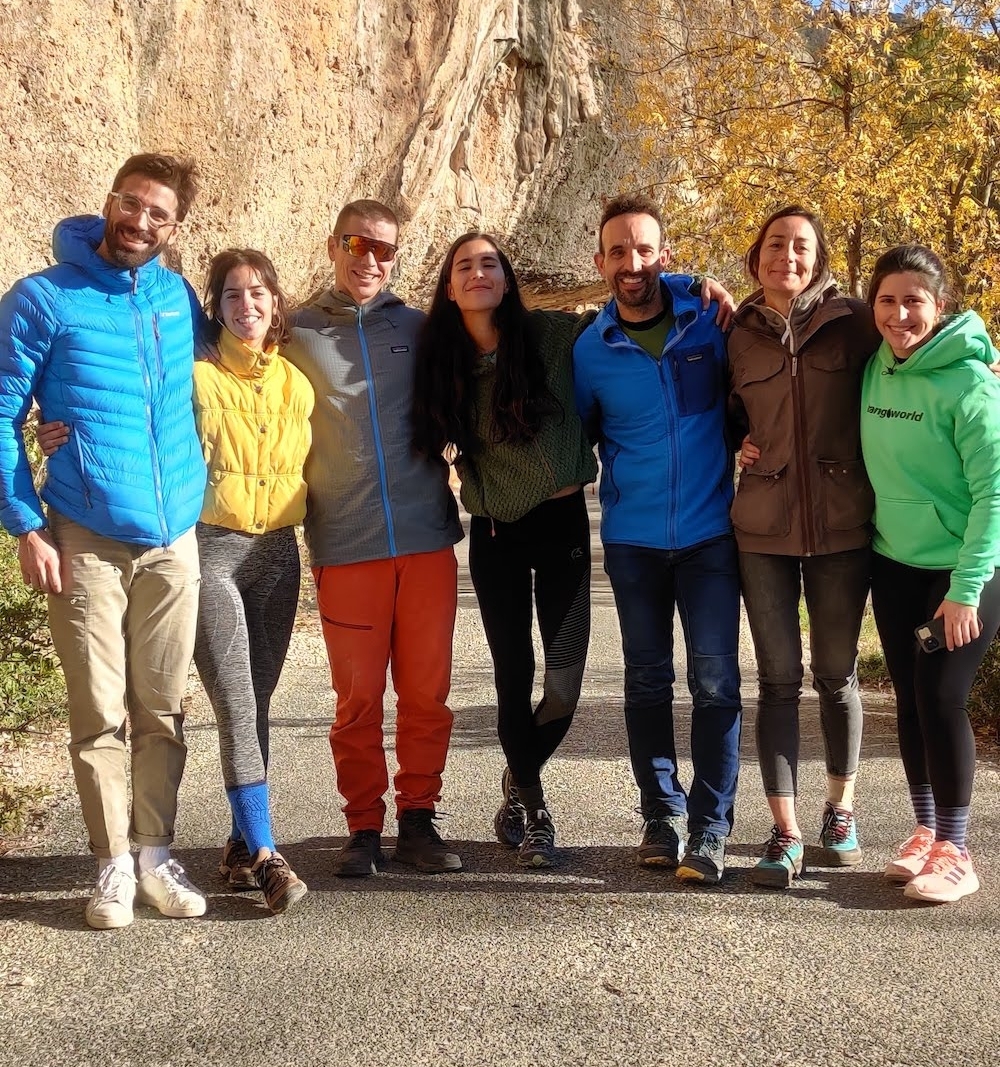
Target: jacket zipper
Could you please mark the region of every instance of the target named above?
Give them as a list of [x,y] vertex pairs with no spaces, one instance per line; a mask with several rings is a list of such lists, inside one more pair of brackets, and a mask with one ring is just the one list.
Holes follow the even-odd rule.
[[145,348],[143,343],[142,316],[135,299],[138,287],[138,272],[133,270],[130,300],[135,324],[137,347],[137,356],[145,391],[145,409],[147,429],[147,436],[149,441],[157,515],[161,530],[161,545],[165,547],[169,542],[168,531],[164,513],[162,485],[157,448],[152,425],[152,385],[145,356]]
[[792,350],[791,362],[792,394],[796,443],[796,453],[799,458],[798,468],[802,518],[802,528],[804,555],[811,556],[815,554],[815,540],[811,520],[811,489],[809,471],[809,464],[806,460],[807,452],[807,435],[803,379],[797,373],[799,357],[794,350],[795,338],[790,334],[789,339]]
[[[672,351],[685,335],[694,319],[690,319],[682,326],[675,320],[676,334],[668,337],[661,354],[660,380],[662,385],[663,377],[662,363],[669,361],[671,376],[674,384],[671,393],[672,399],[664,397],[667,414],[667,434],[668,444],[673,445],[673,440],[679,433],[679,419],[677,397],[677,391],[680,381],[680,369],[676,357]],[[667,544],[674,545],[678,543],[677,528],[678,503],[680,495],[679,490],[682,479],[682,450],[678,447],[669,447],[670,462],[673,480],[673,493],[669,485],[665,487],[665,495],[667,503],[666,520],[666,528]],[[662,388],[661,394],[669,391]]]
[[390,556],[395,557],[397,553],[393,519],[389,499],[384,448],[379,421],[375,395],[375,385],[367,343],[362,324],[362,310],[359,306],[357,314],[357,327],[368,386],[368,401],[379,473],[380,489],[386,521]]

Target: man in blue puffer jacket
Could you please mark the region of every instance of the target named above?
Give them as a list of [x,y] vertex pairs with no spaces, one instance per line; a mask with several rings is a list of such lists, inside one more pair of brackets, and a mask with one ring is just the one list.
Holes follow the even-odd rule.
[[[0,300],[0,521],[19,541],[19,560],[26,584],[47,594],[53,642],[66,676],[73,767],[91,847],[99,862],[98,883],[84,915],[93,928],[122,927],[131,922],[135,897],[174,918],[204,914],[205,900],[170,855],[178,788],[185,763],[181,703],[194,644],[200,578],[194,529],[201,507],[207,478],[192,411],[193,330],[200,312],[195,294],[181,277],[157,264],[158,255],[172,243],[197,191],[194,163],[146,153],[128,159],[116,176],[102,216],[65,219],[55,230],[53,245],[57,265],[21,280]],[[50,458],[40,504],[20,431],[35,399],[47,419],[67,424],[70,440]],[[125,717],[131,729],[133,802],[129,810],[126,778]],[[138,886],[129,838],[140,846]]]
[[[610,201],[602,217],[595,261],[615,297],[580,335],[574,347],[574,374],[578,408],[599,448],[602,465],[600,491],[605,562],[620,619],[625,663],[625,713],[631,757],[646,827],[637,860],[642,866],[676,868],[680,880],[716,884],[724,873],[725,841],[732,828],[742,710],[738,661],[739,585],[736,552],[728,514],[733,495],[733,458],[725,434],[726,361],[724,340],[714,305],[707,309],[689,290],[691,278],[663,273],[670,257],[657,204],[638,195]],[[684,631],[692,702],[691,753],[695,776],[688,796],[679,782],[673,718],[673,620],[676,604]]]

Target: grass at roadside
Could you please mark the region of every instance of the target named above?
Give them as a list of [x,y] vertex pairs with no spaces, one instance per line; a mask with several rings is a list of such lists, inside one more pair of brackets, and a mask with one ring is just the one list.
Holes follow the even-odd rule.
[[[990,646],[977,674],[969,699],[969,715],[979,738],[995,749],[1000,743],[1000,635]],[[857,670],[861,688],[890,691],[892,687],[871,609],[870,602],[865,608],[860,635]],[[808,619],[804,601],[800,601],[799,613],[804,645],[808,640]]]

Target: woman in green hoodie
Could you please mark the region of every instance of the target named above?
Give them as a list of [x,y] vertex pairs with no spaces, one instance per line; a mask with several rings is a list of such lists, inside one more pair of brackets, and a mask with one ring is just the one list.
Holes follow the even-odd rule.
[[890,249],[877,260],[868,295],[883,342],[865,371],[862,389],[861,437],[866,466],[875,494],[872,594],[875,617],[896,696],[899,742],[917,825],[885,871],[887,879],[906,884],[905,896],[924,901],[951,902],[975,892],[980,886],[965,846],[975,761],[975,740],[965,707],[975,674],[1000,624],[1000,577],[994,572],[1000,556],[1000,384],[989,369],[997,354],[980,317],[972,310],[945,317],[947,291],[944,267],[934,252],[915,244]]

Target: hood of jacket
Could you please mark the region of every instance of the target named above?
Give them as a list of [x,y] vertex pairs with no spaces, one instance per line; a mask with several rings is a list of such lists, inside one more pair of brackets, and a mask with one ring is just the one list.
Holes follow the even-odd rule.
[[[689,276],[660,273],[660,284],[665,306],[671,309],[675,322],[676,331],[680,332],[697,319],[702,309],[700,295],[694,295],[686,288],[692,283]],[[613,297],[598,314],[595,322],[595,326],[604,342],[610,345],[630,343],[623,330],[617,307],[616,301]]]
[[328,289],[319,294],[309,306],[321,309],[334,316],[348,318],[355,322],[359,313],[364,317],[376,312],[405,306],[402,299],[389,290],[383,290],[367,303],[360,305],[348,294],[332,289]]
[[89,215],[66,218],[55,226],[52,242],[53,253],[57,262],[77,267],[91,277],[100,288],[110,292],[127,292],[132,289],[134,276],[138,276],[141,285],[145,274],[158,265],[158,257],[134,270],[117,266],[105,260],[97,251],[104,238],[105,220],[102,216]]
[[836,285],[827,275],[818,280],[792,300],[788,317],[784,316],[776,310],[766,306],[763,289],[759,289],[741,302],[734,314],[731,328],[739,327],[773,334],[784,344],[790,337],[794,338],[796,347],[800,346],[814,331],[832,318],[846,313],[841,294]]
[[963,359],[971,359],[990,364],[998,360],[998,353],[988,335],[984,322],[976,312],[969,310],[946,318],[935,334],[903,361],[897,361],[888,343],[883,340],[875,355],[875,359],[889,372],[904,374],[921,374],[944,367]]

